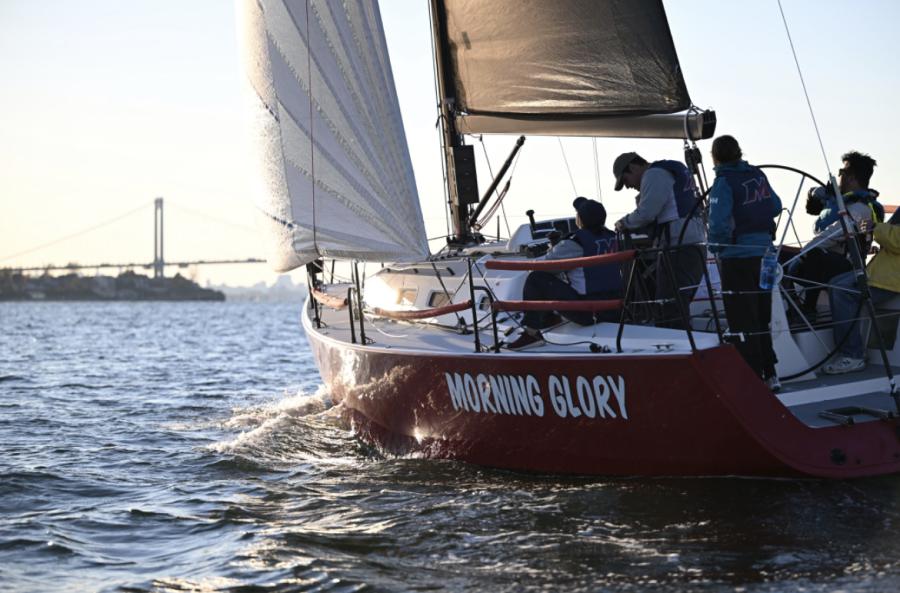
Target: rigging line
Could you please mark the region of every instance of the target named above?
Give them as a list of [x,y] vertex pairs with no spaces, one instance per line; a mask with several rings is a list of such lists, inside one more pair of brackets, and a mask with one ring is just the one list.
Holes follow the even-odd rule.
[[40,250],[59,243],[82,235],[93,231],[123,219],[151,205],[151,203],[146,203],[121,215],[63,237],[28,249],[2,257],[0,261],[5,261]]
[[[503,196],[498,188],[494,189],[497,201],[493,207],[482,218],[481,228],[485,227],[490,219],[495,213],[498,207],[502,205],[502,200]],[[482,147],[489,174],[492,180],[494,177],[492,168],[485,144],[483,140],[483,135],[479,135],[479,141]]]
[[592,142],[594,163],[594,167],[595,179],[598,199],[602,204],[602,192],[600,180],[599,163],[597,145],[597,138],[592,138]]
[[[446,286],[442,277],[437,268],[436,264],[432,260],[431,264],[437,278],[445,295],[448,299],[448,302],[452,302],[453,296],[451,296]],[[457,312],[455,315],[458,325],[463,323],[460,314]]]
[[831,179],[831,171],[828,164],[828,159],[814,112],[804,79],[786,18],[783,9],[781,0],[777,0],[779,9],[791,49],[800,80],[817,137],[825,164],[830,177]]
[[[509,224],[508,216],[505,210],[505,206],[501,201],[501,210],[504,222],[507,232],[507,237],[512,237],[512,235]],[[516,156],[509,174],[509,182],[511,182],[513,178],[517,168],[518,161],[521,156],[521,151]]]
[[[482,217],[482,229],[486,226],[488,221],[494,216],[498,207],[500,207],[506,228],[508,236],[511,236],[511,233],[508,220],[503,203],[504,194],[502,194],[498,188],[495,188],[495,194],[498,199],[496,204],[490,209],[486,215]],[[481,144],[489,173],[493,180],[494,176],[486,148],[486,144],[483,141],[483,135],[479,135],[479,141]],[[508,177],[507,187],[511,182],[521,153],[517,153]]]
[[[492,168],[488,154],[486,150],[486,146],[483,140],[483,135],[479,135],[478,137],[484,153],[485,159],[491,179],[493,179],[494,175],[492,169]],[[496,187],[494,192],[497,192]]]
[[485,228],[490,220],[502,205],[511,183],[509,181],[500,192],[497,199],[490,209],[483,215],[481,220],[476,223],[480,228]]
[[568,161],[566,155],[562,142],[560,137],[557,137],[562,154],[562,155],[573,190],[573,195],[577,196],[578,194]]
[[[508,216],[506,212],[504,203],[506,194],[514,176],[521,153],[520,151],[516,155],[509,173],[507,182],[505,189],[498,202],[492,210],[491,215],[495,214],[498,204],[500,209],[504,224],[506,227],[507,233],[507,237],[511,237],[512,235],[509,224]],[[488,217],[485,217],[485,221],[487,221]]]

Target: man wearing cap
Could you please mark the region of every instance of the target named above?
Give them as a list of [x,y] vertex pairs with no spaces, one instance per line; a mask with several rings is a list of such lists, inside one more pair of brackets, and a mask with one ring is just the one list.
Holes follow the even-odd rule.
[[[541,271],[529,272],[523,291],[523,300],[576,300],[583,299],[598,300],[622,298],[622,277],[619,263],[573,269],[563,274]],[[558,243],[546,254],[545,259],[565,259],[592,256],[616,251],[618,246],[615,233],[605,227],[606,211],[602,203],[579,196],[572,204],[577,213],[576,218],[577,231],[569,235]],[[540,330],[548,326],[550,313],[542,311],[527,311],[523,320],[523,333],[507,347],[512,350],[519,350],[544,344],[544,340]],[[583,325],[589,325],[596,320],[589,312],[569,311],[561,313],[567,319]],[[613,320],[609,313],[601,313],[595,318]],[[613,312],[616,319],[619,313]]]
[[[613,166],[617,192],[624,187],[639,190],[640,194],[636,209],[615,223],[616,231],[634,231],[649,227],[655,246],[668,248],[675,279],[685,306],[689,305],[705,271],[706,253],[705,246],[705,227],[699,215],[698,197],[691,173],[683,163],[671,160],[663,160],[650,163],[633,151],[617,156]],[[683,327],[688,311],[679,312],[671,280],[666,273],[666,267],[657,264],[656,298],[664,301],[662,318],[657,325],[671,327]]]

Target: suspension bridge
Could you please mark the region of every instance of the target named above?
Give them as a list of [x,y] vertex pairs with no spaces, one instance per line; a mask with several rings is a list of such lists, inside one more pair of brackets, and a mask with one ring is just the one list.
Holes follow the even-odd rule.
[[230,259],[202,259],[179,261],[166,261],[164,253],[164,201],[162,196],[154,199],[154,221],[153,225],[154,241],[153,261],[110,263],[106,262],[86,264],[77,263],[55,264],[36,266],[25,266],[7,265],[2,262],[43,249],[52,245],[78,237],[118,221],[144,208],[144,206],[93,226],[89,228],[0,259],[0,266],[20,272],[39,272],[113,269],[132,269],[136,268],[153,269],[153,278],[164,278],[166,267],[184,268],[190,266],[228,264],[252,264],[265,263],[266,259],[258,258]]

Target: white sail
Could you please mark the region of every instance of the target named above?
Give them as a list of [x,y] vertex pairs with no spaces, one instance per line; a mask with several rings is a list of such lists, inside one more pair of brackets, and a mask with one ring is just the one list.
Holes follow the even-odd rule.
[[427,241],[378,6],[374,0],[237,0],[245,71],[254,96],[255,126],[265,186],[259,204],[266,218],[272,249],[268,260],[277,271],[289,270],[321,256],[369,261],[408,261],[428,257]]

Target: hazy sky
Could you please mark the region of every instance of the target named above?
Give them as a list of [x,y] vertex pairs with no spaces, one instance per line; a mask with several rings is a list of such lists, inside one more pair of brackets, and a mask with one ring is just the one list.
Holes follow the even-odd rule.
[[[253,223],[255,214],[249,194],[253,169],[245,119],[233,4],[228,0],[0,0],[0,266],[152,260],[153,198],[165,197],[166,260],[245,258],[264,253]],[[665,4],[688,88],[696,105],[717,109],[718,132],[736,135],[750,161],[789,164],[823,177],[826,168],[813,130],[776,1],[669,0]],[[782,0],[833,170],[842,152],[853,148],[871,153],[880,162],[872,182],[886,203],[900,203],[900,119],[894,107],[900,94],[899,3],[888,0],[828,1]],[[382,0],[381,9],[429,237],[445,231],[427,5],[426,0]],[[524,210],[534,208],[539,215],[567,215],[574,194],[597,195],[592,144],[587,138],[561,140],[575,182],[573,189],[557,138],[529,138],[523,148],[506,204],[511,226],[524,221]],[[614,218],[633,205],[633,193],[612,191],[611,161],[619,152],[635,149],[649,159],[680,157],[681,141],[601,140],[597,142],[602,199]],[[205,267],[191,271],[200,281],[246,283],[275,278],[263,265]],[[494,171],[501,165],[515,138],[497,136],[483,139]],[[792,201],[799,179],[772,178],[783,200]],[[75,238],[39,247],[133,211],[121,220]],[[475,140],[482,191],[489,183],[481,145]]]

